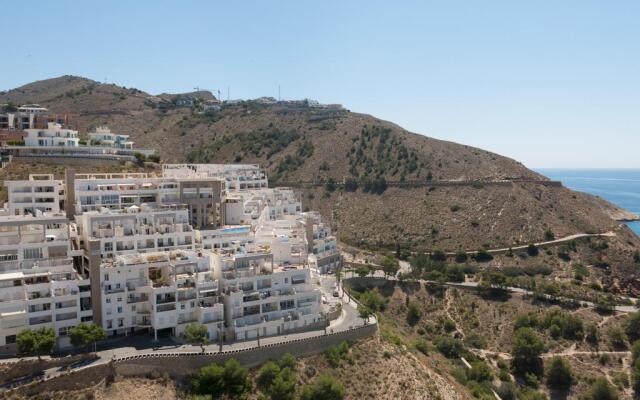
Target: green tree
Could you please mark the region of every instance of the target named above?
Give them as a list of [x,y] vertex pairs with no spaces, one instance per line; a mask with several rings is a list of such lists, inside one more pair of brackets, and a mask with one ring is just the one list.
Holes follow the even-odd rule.
[[336,183],[334,179],[330,177],[325,184],[325,189],[329,192],[334,192],[336,189],[337,188]]
[[408,304],[407,315],[407,322],[412,326],[416,324],[420,320],[422,316],[422,312],[418,304],[412,302]]
[[51,353],[55,345],[55,331],[51,328],[45,327],[33,330],[29,329],[21,331],[16,337],[16,341],[18,349],[18,355],[23,356],[36,356],[40,357]]
[[617,349],[622,349],[626,347],[626,335],[623,329],[616,326],[612,326],[608,331],[609,340],[613,347]]
[[573,374],[570,363],[557,355],[550,360],[546,373],[546,381],[549,386],[556,389],[567,389],[573,384]]
[[93,343],[94,345],[94,351],[96,351],[96,345],[97,341],[104,340],[107,336],[106,331],[102,327],[97,325],[94,323],[80,323],[80,324],[70,329],[68,333],[72,344],[77,347],[83,347]]
[[512,362],[514,369],[517,373],[522,374],[529,372],[540,373],[542,365],[541,364],[540,356],[544,350],[544,343],[540,337],[530,328],[524,327],[516,330],[514,336],[512,346],[512,354],[513,358]]
[[208,342],[208,332],[207,328],[203,325],[199,323],[194,323],[186,325],[184,333],[187,342],[197,344],[201,346],[203,353],[204,351],[204,347]]
[[193,393],[201,395],[210,395],[213,399],[220,398],[225,392],[225,388],[224,367],[217,364],[211,364],[200,369],[197,375],[192,380],[191,384]]
[[533,244],[529,244],[527,248],[527,254],[532,257],[536,256],[539,254],[539,250],[538,247]]
[[266,393],[270,387],[273,382],[280,372],[280,367],[273,361],[268,361],[263,364],[259,370],[256,380],[257,387],[261,390]]
[[324,375],[318,379],[315,383],[307,385],[303,388],[300,398],[300,400],[343,400],[345,393],[344,387],[332,377],[327,375]]
[[448,336],[441,336],[435,339],[434,343],[436,347],[445,357],[450,358],[459,358],[464,348],[463,344],[458,339],[452,338]]
[[466,252],[460,251],[456,253],[455,258],[455,262],[458,263],[463,263],[467,261],[468,257],[469,256],[465,253]]
[[137,152],[135,152],[134,155],[137,164],[142,165],[143,165],[146,160],[146,156],[144,154]]
[[597,327],[595,323],[590,323],[586,325],[586,331],[585,340],[590,344],[593,346],[597,346],[599,339]]
[[618,395],[617,390],[603,377],[598,377],[593,383],[587,393],[585,397],[586,400],[618,400]]
[[555,238],[555,234],[549,229],[547,229],[544,234],[544,237],[546,241],[553,241]]
[[269,396],[273,400],[291,400],[294,398],[296,385],[297,381],[295,374],[292,370],[288,368],[283,368],[277,375],[273,381],[268,391]]
[[382,263],[382,268],[385,275],[386,276],[395,276],[399,270],[399,264],[398,260],[394,257],[390,255],[388,255],[383,258],[381,265]]
[[366,266],[361,265],[356,268],[356,274],[360,277],[362,278],[366,277],[369,273],[369,268]]
[[360,317],[366,321],[369,321],[369,319],[373,314],[372,310],[368,307],[365,306],[361,304],[359,304],[357,308]]
[[493,377],[491,370],[486,363],[481,361],[473,362],[471,369],[467,371],[467,376],[469,380],[473,380],[480,383],[487,381],[492,381]]
[[[293,399],[295,393],[296,377],[292,369],[288,367],[281,368],[280,365],[272,361],[269,361],[260,368],[256,381],[258,387],[261,391],[269,396],[273,400],[289,400]],[[285,364],[289,362],[284,359]]]
[[250,383],[248,379],[248,371],[240,366],[237,360],[232,358],[226,361],[224,365],[212,364],[201,369],[192,380],[192,390],[195,394],[206,395],[210,395],[215,399],[227,395],[231,397],[241,397],[250,387]]
[[288,368],[293,371],[297,370],[296,369],[297,362],[295,357],[290,353],[285,353],[280,359],[278,363],[281,369]]
[[635,341],[640,339],[640,312],[634,312],[636,313],[629,314],[625,323],[625,332],[627,336],[630,341]]

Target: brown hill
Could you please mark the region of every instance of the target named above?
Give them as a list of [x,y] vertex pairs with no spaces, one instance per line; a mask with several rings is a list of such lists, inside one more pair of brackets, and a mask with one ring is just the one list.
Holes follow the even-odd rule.
[[[392,247],[397,244],[425,249],[440,248],[450,250],[505,246],[542,240],[548,230],[558,237],[580,232],[610,231],[618,224],[609,217],[615,210],[609,203],[592,196],[573,192],[565,188],[526,183],[499,185],[478,183],[461,186],[431,186],[426,183],[444,180],[491,180],[506,179],[542,180],[546,179],[513,160],[484,150],[411,133],[394,124],[368,115],[339,110],[310,107],[303,103],[262,104],[255,101],[223,106],[219,112],[203,115],[190,108],[158,107],[155,97],[138,90],[103,84],[83,78],[66,76],[32,83],[0,94],[0,101],[37,102],[57,112],[70,112],[82,132],[97,125],[107,124],[113,131],[130,134],[138,146],[157,148],[164,162],[231,162],[258,163],[266,167],[272,181],[289,182],[342,182],[345,178],[360,180],[356,191],[334,190],[331,184],[304,189],[305,206],[320,209],[331,222],[344,242]],[[392,185],[384,190],[380,177],[389,182],[420,182],[421,186],[400,188]],[[631,235],[634,246],[637,238]]]

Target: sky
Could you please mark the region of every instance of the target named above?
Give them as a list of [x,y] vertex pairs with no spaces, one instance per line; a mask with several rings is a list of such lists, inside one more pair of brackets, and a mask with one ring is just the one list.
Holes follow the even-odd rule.
[[282,99],[312,98],[327,103],[341,103],[348,109],[395,122],[411,132],[479,147],[516,159],[531,168],[640,168],[640,64],[640,1],[474,1],[348,1],[344,0],[212,1],[27,1],[4,3],[0,35],[5,38],[0,65],[0,90],[7,90],[37,80],[70,74],[139,89],[152,93],[191,91],[197,87],[236,98],[277,97],[279,85]]

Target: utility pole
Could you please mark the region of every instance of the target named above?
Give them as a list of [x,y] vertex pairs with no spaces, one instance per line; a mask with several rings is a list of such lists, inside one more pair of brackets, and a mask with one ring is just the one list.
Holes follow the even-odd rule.
[[227,87],[227,101],[231,100],[230,99],[230,87]]
[[219,351],[222,352],[223,346],[223,336],[222,331],[219,327],[218,329],[219,343]]

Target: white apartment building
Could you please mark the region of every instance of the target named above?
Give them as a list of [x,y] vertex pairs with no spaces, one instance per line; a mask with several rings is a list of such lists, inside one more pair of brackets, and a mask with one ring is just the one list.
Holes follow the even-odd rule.
[[129,135],[118,134],[112,133],[108,127],[97,127],[95,132],[90,132],[88,133],[91,143],[109,147],[124,149],[133,149],[134,142],[129,140]]
[[100,267],[100,274],[92,284],[99,285],[100,307],[99,313],[102,326],[111,334],[124,334],[143,329],[150,329],[157,340],[159,334],[164,332],[178,337],[182,335],[187,325],[191,323],[199,323],[207,327],[209,339],[217,340],[224,331],[224,306],[221,301],[218,284],[211,269],[209,256],[191,251],[172,251],[118,256],[113,260],[104,260]]
[[241,192],[227,193],[225,200],[225,222],[229,225],[240,225],[244,224],[256,226],[266,220],[271,220],[279,218],[285,215],[294,215],[301,212],[302,206],[299,196],[292,190],[287,188],[277,188],[271,189],[264,189]]
[[58,336],[58,345],[62,347],[68,346],[69,342],[66,338],[67,330],[83,321],[92,321],[92,315],[89,280],[79,275],[73,268],[73,257],[75,253],[70,246],[70,237],[75,233],[64,215],[43,214],[38,216],[25,215],[15,216],[0,216],[0,353],[15,353],[16,334],[25,329],[35,329],[43,327],[53,328]]
[[79,235],[82,239],[83,243],[87,244],[91,241],[98,241],[101,257],[106,258],[111,258],[119,254],[152,252],[181,249],[186,250],[193,250],[195,245],[195,234],[189,222],[188,211],[185,206],[175,205],[177,206],[151,207],[144,204],[140,207],[135,205],[123,209],[115,210],[104,208],[99,211],[88,211],[76,217]]
[[224,216],[224,210],[221,206],[225,191],[223,182],[219,179],[207,178],[197,179],[193,177],[179,178],[168,178],[142,173],[126,174],[76,174],[69,170],[66,175],[67,215],[75,215],[104,208],[121,209],[135,205],[139,206],[148,205],[152,207],[181,204],[186,204],[189,214],[189,221],[195,228],[206,229],[215,229],[223,226]]
[[337,241],[334,235],[332,235],[331,228],[326,224],[322,220],[319,212],[313,211],[302,214],[305,224],[312,232],[307,231],[307,239],[309,246],[309,252],[308,259],[310,267],[320,273],[326,273],[330,271],[335,271],[341,264],[341,257],[337,247]]
[[8,196],[8,203],[5,205],[9,213],[16,215],[34,214],[39,211],[44,212],[56,213],[60,211],[62,202],[64,198],[64,186],[62,180],[55,180],[53,175],[47,174],[38,175],[33,173],[28,180],[5,181],[3,185],[7,188]]
[[321,313],[321,296],[319,288],[311,283],[310,270],[301,265],[279,265],[274,263],[272,255],[263,249],[256,248],[245,252],[212,254],[212,264],[223,294],[228,337],[237,340],[244,340],[273,335],[277,335],[317,326],[323,323]]
[[104,208],[119,209],[146,204],[152,207],[163,205],[177,204],[179,199],[178,183],[174,180],[169,180],[144,173],[118,173],[114,174],[74,174],[72,178],[67,177],[67,188],[70,188],[68,197],[74,196],[66,200],[75,205],[74,214],[78,215],[88,211],[96,211]]
[[26,134],[25,139],[25,146],[44,147],[77,147],[79,144],[79,140],[78,131],[67,129],[63,129],[61,124],[53,122],[49,122],[46,129],[25,129]]
[[211,230],[195,230],[196,240],[197,245],[204,250],[219,251],[230,251],[235,249],[239,249],[248,244],[254,243],[254,236],[250,225],[231,225],[219,229]]
[[259,189],[268,187],[268,183],[266,171],[257,164],[163,164],[163,176],[167,177],[183,179],[194,178],[202,178],[219,179],[225,182],[226,191],[238,191]]

